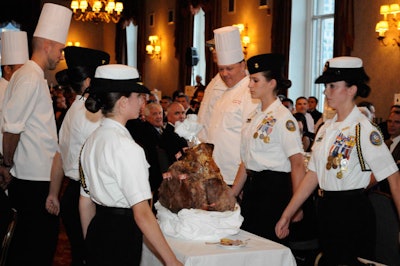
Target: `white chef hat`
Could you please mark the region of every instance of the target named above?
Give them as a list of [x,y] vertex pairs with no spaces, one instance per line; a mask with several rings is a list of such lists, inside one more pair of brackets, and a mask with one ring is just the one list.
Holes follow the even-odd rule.
[[45,3],[42,9],[40,17],[33,36],[47,39],[55,41],[60,43],[65,44],[68,33],[69,28],[72,15],[72,11],[68,8],[63,6],[51,3]]
[[244,58],[241,41],[239,29],[234,26],[228,26],[220,28],[214,30],[215,47],[217,56],[218,65],[229,65],[237,63],[243,60]]
[[16,65],[23,64],[29,60],[29,53],[28,48],[27,33],[24,31],[6,31],[1,34],[1,65]]

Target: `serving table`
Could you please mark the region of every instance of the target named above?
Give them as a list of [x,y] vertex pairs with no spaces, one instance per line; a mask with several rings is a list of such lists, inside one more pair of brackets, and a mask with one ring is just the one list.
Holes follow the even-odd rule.
[[[186,266],[219,266],[223,265],[236,266],[262,266],[266,265],[295,266],[296,262],[294,257],[289,248],[280,244],[242,230],[240,230],[239,234],[227,237],[231,239],[238,239],[243,241],[247,244],[239,246],[224,246],[217,243],[207,243],[203,241],[178,239],[166,235],[166,239],[177,257]],[[154,266],[163,265],[159,259],[153,254],[144,243],[143,248],[141,266]]]

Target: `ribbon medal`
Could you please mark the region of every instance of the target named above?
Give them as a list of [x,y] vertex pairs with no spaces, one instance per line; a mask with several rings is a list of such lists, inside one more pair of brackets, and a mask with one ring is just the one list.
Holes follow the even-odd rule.
[[343,178],[343,172],[347,171],[351,152],[356,143],[355,136],[346,136],[341,132],[336,137],[335,141],[331,147],[327,160],[326,169],[328,170],[333,169],[337,169],[339,170],[335,176],[339,179]]
[[263,119],[261,122],[257,127],[257,129],[253,136],[254,139],[258,138],[262,139],[265,143],[269,143],[270,141],[270,135],[276,122],[276,120],[273,116],[269,116],[269,114],[267,114]]

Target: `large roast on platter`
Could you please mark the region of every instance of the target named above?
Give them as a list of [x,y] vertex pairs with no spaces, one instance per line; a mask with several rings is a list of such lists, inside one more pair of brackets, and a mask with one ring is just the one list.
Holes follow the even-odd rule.
[[199,209],[211,211],[233,211],[237,200],[227,191],[230,189],[224,181],[219,169],[212,157],[213,145],[206,143],[201,143],[187,149],[185,153],[180,160],[175,162],[169,167],[168,172],[164,174],[164,178],[159,189],[159,202],[173,213],[177,213],[183,209]]

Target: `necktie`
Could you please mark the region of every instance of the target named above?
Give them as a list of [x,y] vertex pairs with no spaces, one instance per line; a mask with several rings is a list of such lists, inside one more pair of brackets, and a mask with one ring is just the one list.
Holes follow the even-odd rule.
[[393,142],[391,139],[387,139],[385,142],[385,143],[389,149],[390,151],[390,147]]

